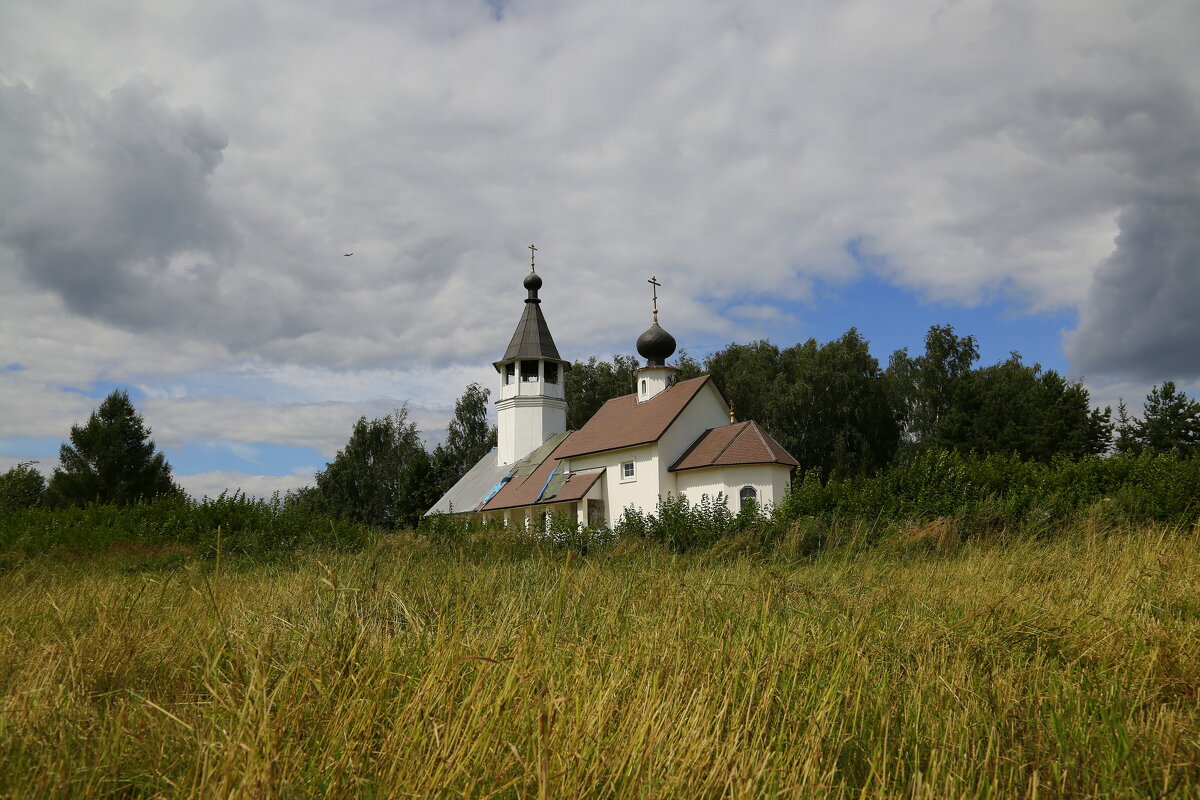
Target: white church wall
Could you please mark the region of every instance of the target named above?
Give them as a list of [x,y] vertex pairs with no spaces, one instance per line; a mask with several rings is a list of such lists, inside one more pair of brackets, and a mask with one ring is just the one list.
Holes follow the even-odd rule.
[[677,374],[677,370],[672,367],[645,367],[634,372],[637,391],[637,399],[639,403],[650,399],[669,387],[671,378]]
[[675,462],[707,429],[729,425],[729,410],[714,385],[708,381],[659,440],[659,492],[664,497],[670,494],[680,494],[676,482],[676,473],[667,471]]
[[[603,486],[606,522],[611,528],[620,517],[625,508],[632,506],[648,513],[653,513],[657,505],[660,489],[660,477],[654,444],[570,458],[568,467],[572,472],[601,467],[607,468],[603,477],[596,485]],[[628,479],[623,476],[623,465],[631,461],[634,466],[634,476]]]
[[780,503],[790,487],[790,469],[784,465],[772,464],[755,464],[693,469],[675,473],[679,493],[695,504],[706,494],[714,501],[719,493],[724,493],[726,503],[732,512],[737,513],[740,509],[740,490],[748,485],[755,489],[760,507],[768,508]]
[[557,398],[537,397],[515,397],[497,402],[498,430],[497,464],[504,465],[513,463],[542,445],[549,437],[566,430],[566,402]]

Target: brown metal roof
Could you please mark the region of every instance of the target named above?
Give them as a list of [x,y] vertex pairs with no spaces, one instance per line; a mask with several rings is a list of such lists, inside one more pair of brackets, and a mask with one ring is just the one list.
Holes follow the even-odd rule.
[[579,431],[574,432],[552,457],[560,459],[656,442],[708,380],[706,375],[677,383],[644,402],[638,403],[636,393],[612,399],[606,402]]
[[575,501],[584,497],[605,472],[604,467],[597,470],[589,470],[570,474],[561,488],[552,497],[548,491],[542,502],[549,503]]
[[705,431],[668,470],[675,471],[706,467],[754,464],[777,463],[789,466],[797,466],[798,462],[780,445],[752,420]]

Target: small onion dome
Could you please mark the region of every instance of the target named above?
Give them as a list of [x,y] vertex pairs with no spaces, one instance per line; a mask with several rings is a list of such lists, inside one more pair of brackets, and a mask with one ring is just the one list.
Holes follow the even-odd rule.
[[666,361],[676,350],[676,340],[656,322],[637,338],[636,346],[638,353],[647,360],[647,366],[664,366]]
[[542,285],[542,279],[537,273],[531,270],[526,276],[523,281],[523,285],[528,291],[527,301],[538,301],[537,294]]

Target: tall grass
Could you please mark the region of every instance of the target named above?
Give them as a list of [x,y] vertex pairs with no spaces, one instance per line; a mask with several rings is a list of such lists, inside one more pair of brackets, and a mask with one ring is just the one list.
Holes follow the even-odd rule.
[[851,546],[858,529],[825,531],[850,543],[809,550],[803,525],[752,558],[713,548],[682,553],[632,536],[587,557],[510,532],[401,535],[369,540],[361,552],[299,551],[291,561],[266,564],[242,557],[182,562],[171,569],[129,569],[111,561],[14,556],[0,578],[0,791],[9,796],[419,797],[1200,797],[1200,546],[1192,532],[1166,526],[1124,527],[1086,518],[1051,540],[947,543],[935,525],[894,531],[868,548]]

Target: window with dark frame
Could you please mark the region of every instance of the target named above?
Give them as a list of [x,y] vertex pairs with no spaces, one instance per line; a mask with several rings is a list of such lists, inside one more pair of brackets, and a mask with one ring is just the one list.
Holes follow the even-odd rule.
[[757,505],[757,492],[755,488],[750,486],[745,486],[740,491],[740,508],[743,510],[752,505]]

